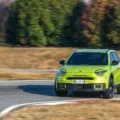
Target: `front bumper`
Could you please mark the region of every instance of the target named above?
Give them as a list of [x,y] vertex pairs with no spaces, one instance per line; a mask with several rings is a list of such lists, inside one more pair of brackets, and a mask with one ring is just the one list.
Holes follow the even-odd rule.
[[56,90],[59,91],[75,91],[88,92],[101,92],[106,91],[106,85],[104,84],[71,84],[57,83],[56,86]]
[[[68,73],[63,76],[61,76],[57,74],[56,77],[56,89],[59,90],[66,90],[81,91],[103,91],[107,90],[109,86],[108,85],[109,81],[108,83],[109,79],[109,74],[105,73],[104,76],[98,76],[94,73]],[[76,80],[81,80],[85,81],[83,83],[79,82],[76,83]]]

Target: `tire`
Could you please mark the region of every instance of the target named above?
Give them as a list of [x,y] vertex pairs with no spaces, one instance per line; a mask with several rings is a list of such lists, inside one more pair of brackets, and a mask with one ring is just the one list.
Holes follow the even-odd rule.
[[57,91],[56,89],[55,94],[56,92],[56,96],[67,96],[68,92],[66,91]]
[[77,91],[73,91],[73,94],[76,95],[80,94],[81,93]]
[[117,94],[120,94],[120,88],[117,88]]
[[69,91],[62,91],[64,90],[61,91],[56,89],[56,82],[55,80],[54,87],[56,96],[67,96],[68,92]]
[[112,77],[110,77],[108,90],[107,91],[103,93],[103,98],[108,99],[113,98],[115,94],[114,91],[114,81]]

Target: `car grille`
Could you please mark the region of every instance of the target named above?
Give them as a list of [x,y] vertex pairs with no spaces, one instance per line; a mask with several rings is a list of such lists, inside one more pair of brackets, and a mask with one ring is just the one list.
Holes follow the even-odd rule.
[[73,89],[71,90],[78,90],[76,91],[83,90],[93,90],[93,84],[73,84],[75,85],[70,84],[66,84],[67,89],[69,90]]
[[68,77],[67,80],[72,80],[77,79],[90,80],[94,80],[94,78],[90,77]]

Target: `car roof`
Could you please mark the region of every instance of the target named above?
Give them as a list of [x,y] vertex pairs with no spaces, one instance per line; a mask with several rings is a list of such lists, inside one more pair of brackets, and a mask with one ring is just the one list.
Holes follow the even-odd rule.
[[95,52],[102,53],[113,52],[115,50],[105,49],[80,49],[75,52]]

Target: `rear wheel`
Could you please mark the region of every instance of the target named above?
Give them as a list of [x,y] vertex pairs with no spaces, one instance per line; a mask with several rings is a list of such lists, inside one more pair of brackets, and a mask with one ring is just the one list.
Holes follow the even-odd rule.
[[114,92],[114,81],[112,77],[111,77],[109,81],[109,86],[107,91],[103,93],[103,98],[104,98],[108,99],[113,98],[115,93]]

